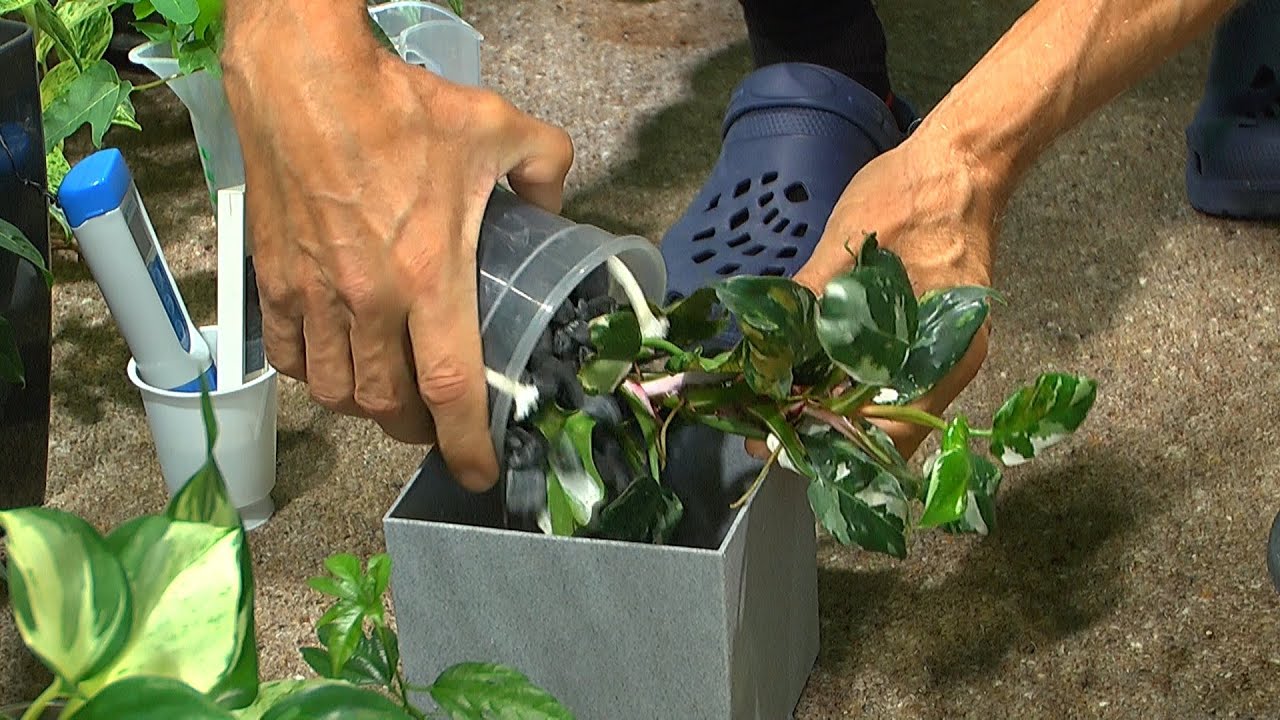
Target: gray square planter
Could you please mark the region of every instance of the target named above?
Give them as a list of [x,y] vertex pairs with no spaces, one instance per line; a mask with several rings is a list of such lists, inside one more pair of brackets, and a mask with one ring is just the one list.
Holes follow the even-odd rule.
[[433,450],[384,519],[387,549],[393,560],[392,592],[405,670],[412,683],[428,683],[452,663],[471,661],[496,662],[513,666],[560,699],[580,720],[777,720],[791,716],[819,652],[814,521],[802,479],[786,470],[774,470],[745,509],[734,511],[727,507],[754,478],[761,464],[743,451],[742,441],[699,426],[685,429],[672,441],[672,461],[667,481],[686,505],[686,518],[679,535],[667,546],[548,536],[501,529],[497,494],[469,495],[455,488],[438,453]]

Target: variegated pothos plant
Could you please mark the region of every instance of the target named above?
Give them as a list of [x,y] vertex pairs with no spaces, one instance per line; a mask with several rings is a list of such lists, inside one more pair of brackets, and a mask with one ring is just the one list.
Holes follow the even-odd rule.
[[[785,277],[738,276],[726,279],[658,309],[633,292],[628,307],[591,321],[592,354],[578,374],[587,393],[612,394],[631,412],[623,425],[604,429],[582,410],[565,409],[554,402],[526,403],[524,409],[547,440],[547,502],[540,523],[546,532],[648,542],[666,542],[682,515],[680,499],[661,481],[667,461],[666,438],[674,423],[702,423],[734,435],[765,441],[772,452],[751,493],[775,461],[807,478],[810,503],[818,520],[840,543],[905,558],[910,534],[915,529],[940,528],[949,532],[986,534],[996,526],[996,497],[1004,468],[1028,461],[1077,430],[1093,406],[1097,384],[1085,376],[1047,372],[1009,397],[986,428],[977,426],[961,414],[947,421],[912,405],[957,366],[988,316],[994,292],[986,287],[953,287],[915,296],[901,260],[869,234],[853,255],[853,267],[827,284],[821,297]],[[904,421],[941,432],[940,448],[917,473],[901,456],[875,419]],[[634,476],[625,490],[610,498],[593,457],[592,432],[618,432]],[[742,338],[730,349],[707,356],[703,347],[733,322]],[[529,388],[515,385],[506,389],[527,400]],[[991,458],[974,448],[985,443]]]

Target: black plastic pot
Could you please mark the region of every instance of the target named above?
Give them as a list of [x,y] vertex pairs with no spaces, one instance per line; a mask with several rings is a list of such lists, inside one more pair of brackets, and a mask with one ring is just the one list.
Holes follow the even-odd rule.
[[[47,475],[50,404],[51,327],[51,293],[36,269],[10,252],[0,252],[0,313],[12,326],[25,370],[26,382],[24,388],[0,380],[0,509],[44,503]],[[0,217],[19,228],[49,263],[49,224],[46,201],[46,172],[42,119],[32,32],[26,24],[0,20],[0,147]]]

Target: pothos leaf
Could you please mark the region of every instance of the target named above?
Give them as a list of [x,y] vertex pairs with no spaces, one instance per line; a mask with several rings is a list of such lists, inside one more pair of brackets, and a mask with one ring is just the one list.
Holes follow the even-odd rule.
[[651,407],[633,391],[629,389],[624,384],[621,394],[631,409],[642,435],[645,450],[648,456],[649,472],[651,476],[657,478],[661,477],[661,465],[657,447],[658,422]]
[[140,676],[125,679],[106,687],[73,715],[78,720],[117,720],[124,717],[133,720],[169,720],[176,717],[185,720],[235,720],[235,715],[212,702],[202,693],[182,682],[173,678]]
[[1020,464],[1033,458],[1042,451],[1064,439],[1081,425],[1092,407],[1096,394],[1096,382],[1086,377],[1055,373],[1049,373],[1040,376],[1033,385],[1022,388],[1007,400],[994,417],[990,452],[1008,466]]
[[964,516],[967,508],[968,495],[974,472],[971,452],[968,447],[969,432],[965,418],[961,416],[954,419],[945,432],[940,453],[934,462],[930,463],[924,513],[920,520],[920,527],[932,527],[947,524]]
[[816,326],[818,336],[829,357],[856,381],[873,386],[888,385],[903,367],[917,328],[917,305],[910,286],[904,275],[891,268],[873,265],[856,268],[828,283],[818,307]]
[[662,544],[669,538],[679,524],[683,514],[683,506],[680,500],[670,488],[657,482],[654,478],[643,475],[634,480],[616,499],[601,510],[597,532],[598,537],[616,540]]
[[590,360],[580,368],[578,376],[585,392],[592,394],[603,395],[612,394],[626,377],[632,365],[628,360],[611,360],[598,358]]
[[338,683],[326,682],[313,685],[285,696],[262,715],[262,720],[372,720],[410,720],[411,716],[397,704],[376,690]]
[[[591,442],[590,435],[596,421],[584,413],[578,412],[569,416],[561,433],[548,439],[548,460],[569,505],[575,524],[580,527],[589,524],[596,510],[605,498],[605,486],[590,454]],[[579,443],[585,435],[587,453],[580,455]]]
[[51,194],[56,196],[62,182],[70,170],[70,165],[64,153],[61,143],[46,155],[46,169],[48,190]]
[[916,338],[911,347],[905,363],[891,385],[897,395],[891,403],[902,405],[913,402],[930,390],[951,371],[969,349],[974,337],[989,315],[989,299],[995,293],[988,288],[975,286],[961,286],[942,291],[932,291],[924,295],[919,302],[920,321]]
[[954,533],[970,533],[986,535],[996,527],[995,501],[1002,479],[1000,468],[984,457],[975,454],[971,456],[973,471],[964,514],[955,521],[942,526],[943,531]]
[[672,303],[663,310],[669,324],[667,339],[681,348],[688,348],[717,336],[725,329],[729,321],[722,311],[717,312],[718,304],[717,294],[715,288],[704,287],[687,296]]
[[788,278],[769,276],[747,276],[734,276],[713,286],[720,301],[733,316],[746,342],[769,356],[786,360],[791,364],[803,363],[821,350],[814,328],[817,299],[808,288]]
[[[33,4],[36,21],[42,32],[48,34],[64,60],[72,63],[83,71],[86,65],[79,52],[75,38],[48,0],[36,0]],[[38,58],[43,59],[46,54],[40,54]]]
[[60,142],[73,134],[87,122],[91,127],[91,138],[95,146],[99,146],[120,104],[122,95],[127,97],[132,89],[131,83],[121,81],[114,67],[105,60],[99,60],[90,65],[70,82],[65,91],[53,99],[44,114],[45,152],[49,152]]
[[811,506],[820,523],[842,544],[859,546],[869,551],[883,553],[899,558],[905,558],[907,553],[905,532],[909,510],[907,500],[899,483],[893,476],[864,457],[851,460],[836,466],[838,472],[832,476],[820,477],[809,485],[808,494]]
[[748,408],[750,412],[764,423],[769,430],[772,436],[776,437],[785,454],[785,462],[802,475],[812,478],[814,474],[814,470],[809,461],[805,447],[795,429],[775,406],[764,404],[759,404]]
[[777,400],[782,400],[790,395],[794,382],[793,365],[788,358],[772,355],[748,343],[743,348],[743,372],[745,381],[755,393]]
[[634,312],[623,310],[592,319],[589,324],[591,342],[595,350],[594,358],[630,362],[637,358],[641,348],[642,338],[638,321]]
[[199,15],[199,6],[196,0],[151,0],[156,11],[171,23],[179,25],[187,25],[193,23]]

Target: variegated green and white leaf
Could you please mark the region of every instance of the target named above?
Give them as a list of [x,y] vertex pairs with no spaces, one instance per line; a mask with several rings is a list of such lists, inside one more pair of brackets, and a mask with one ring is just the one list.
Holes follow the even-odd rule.
[[996,528],[995,501],[1003,476],[998,466],[980,455],[973,455],[971,459],[973,470],[973,475],[967,495],[965,511],[962,517],[941,527],[945,531],[955,533],[969,533],[981,535],[987,535]]
[[0,525],[7,535],[9,596],[15,620],[26,646],[69,687],[114,661],[129,639],[134,616],[133,602],[125,571],[98,532],[81,518],[59,510],[37,507],[0,512]]
[[965,515],[970,486],[974,471],[971,453],[968,446],[969,433],[966,419],[962,415],[953,420],[944,433],[940,453],[929,464],[924,511],[919,522],[921,527],[932,527],[952,522]]
[[884,386],[890,383],[903,367],[917,329],[917,304],[909,283],[897,272],[882,266],[867,266],[857,268],[831,281],[826,287],[819,303],[816,325],[818,337],[831,360],[858,382],[874,386]]
[[[566,420],[564,431],[549,442],[548,460],[557,477],[576,524],[581,527],[589,524],[597,508],[603,503],[605,496],[605,486],[593,463],[587,466],[577,449],[575,439],[581,437],[581,426],[585,423],[595,424],[591,417],[576,413]],[[587,441],[588,447],[590,442],[588,429]]]
[[892,392],[892,397],[875,399],[880,403],[903,405],[913,402],[930,390],[949,373],[964,356],[989,313],[989,300],[993,293],[989,288],[965,286],[925,294],[919,301],[919,321],[918,332],[902,368],[892,383],[892,390],[886,388],[883,392]]
[[908,498],[899,481],[843,436],[829,428],[819,432],[806,432],[801,435],[814,469],[815,476],[807,489],[810,503],[817,519],[841,543],[901,558],[907,555],[906,533],[911,512]]
[[1035,457],[1045,449],[1060,442],[1076,430],[1082,424],[1093,405],[1096,395],[1096,383],[1087,377],[1053,373],[1040,376],[1033,385],[1024,387],[1008,399],[994,416],[990,451],[1006,466],[1018,465]]
[[81,686],[90,695],[105,686],[127,677],[148,676],[178,679],[204,694],[218,685],[231,671],[246,639],[241,634],[240,609],[244,589],[240,564],[244,530],[176,520],[157,515],[140,517],[116,529],[106,541],[128,576],[134,595],[132,633],[116,659]]

